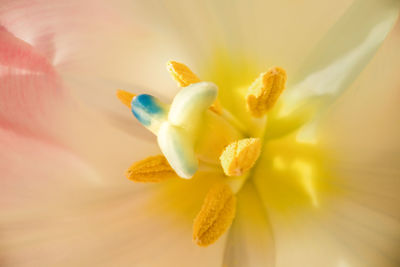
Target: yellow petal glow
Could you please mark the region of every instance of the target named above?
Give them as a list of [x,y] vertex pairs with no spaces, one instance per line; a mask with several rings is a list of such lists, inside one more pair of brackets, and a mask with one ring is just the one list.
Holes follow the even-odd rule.
[[314,185],[312,165],[305,161],[297,160],[293,163],[293,167],[298,173],[300,178],[301,178],[300,182],[305,192],[307,193],[311,200],[312,204],[315,208],[319,206],[316,190]]
[[236,210],[236,198],[231,189],[228,185],[222,183],[213,186],[208,193],[204,201],[203,205],[194,222],[193,229],[193,240],[200,246],[207,246],[215,242],[230,226],[234,218]]
[[274,106],[285,87],[286,79],[287,79],[286,72],[282,68],[276,67],[266,72],[261,74],[253,83],[250,87],[248,91],[247,99],[247,105],[248,109],[253,117],[261,117]]
[[171,167],[163,155],[158,155],[156,156],[152,156],[140,161],[133,164],[126,172],[127,178],[135,182],[149,183],[160,182],[166,180],[170,178],[179,178],[175,171]]
[[118,99],[125,105],[130,108],[133,97],[136,95],[129,92],[122,90],[117,90],[116,94]]
[[231,176],[237,176],[241,175],[246,171],[253,167],[260,154],[261,148],[261,142],[259,138],[246,138],[234,142],[230,144],[225,148],[220,157],[220,161],[224,171],[226,175]]

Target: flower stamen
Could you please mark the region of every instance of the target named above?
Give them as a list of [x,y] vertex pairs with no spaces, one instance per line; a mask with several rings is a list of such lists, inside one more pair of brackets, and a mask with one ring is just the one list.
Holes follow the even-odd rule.
[[197,245],[205,247],[215,242],[230,226],[235,216],[236,206],[236,198],[229,186],[225,184],[216,184],[208,192],[201,209],[194,221],[193,230],[193,239]]
[[131,104],[132,100],[135,96],[136,95],[129,92],[122,90],[117,90],[116,94],[118,99],[125,105],[130,108],[131,108]]
[[[160,182],[170,178],[177,178],[190,179],[199,171],[211,173],[215,172],[221,175],[221,166],[225,175],[224,182],[216,184],[209,189],[202,206],[194,221],[193,228],[193,239],[197,245],[205,247],[217,241],[229,228],[235,216],[236,208],[236,195],[251,176],[248,172],[254,166],[260,155],[262,146],[261,138],[243,138],[251,136],[261,136],[260,134],[249,133],[246,125],[241,122],[218,102],[218,86],[211,82],[202,81],[184,64],[173,61],[168,61],[167,66],[168,71],[181,88],[170,104],[164,103],[154,96],[146,94],[137,95],[121,90],[117,90],[117,96],[122,103],[130,108],[133,114],[141,124],[157,136],[157,142],[163,155],[149,157],[132,165],[126,173],[128,179],[136,182],[149,183]],[[246,100],[248,109],[253,117],[261,117],[274,106],[285,87],[286,79],[286,74],[283,69],[276,67],[260,75],[250,86]]]
[[191,84],[200,82],[201,81],[185,64],[174,61],[168,61],[167,64],[167,69],[175,81],[177,81],[179,87],[185,87]]
[[261,151],[261,142],[260,138],[246,138],[233,142],[227,146],[221,154],[220,159],[221,165],[224,171],[227,176],[240,176],[245,172],[252,168],[259,156]]
[[248,109],[253,117],[259,118],[266,114],[275,104],[281,94],[285,88],[285,84],[287,79],[286,73],[283,69],[278,67],[274,67],[268,71],[259,75],[259,76],[253,83],[249,88],[247,98],[246,96],[247,105]]
[[169,164],[166,158],[162,155],[158,155],[156,156],[152,156],[144,159],[135,163],[127,170],[126,174],[127,178],[135,182],[147,183],[151,183],[160,182],[172,178],[179,178],[178,176]]

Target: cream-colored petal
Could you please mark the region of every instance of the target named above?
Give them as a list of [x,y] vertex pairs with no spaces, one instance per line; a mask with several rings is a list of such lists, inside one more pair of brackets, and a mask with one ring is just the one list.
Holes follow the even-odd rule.
[[[378,157],[380,152],[393,153],[393,155],[400,150],[398,138],[400,132],[399,113],[400,79],[398,72],[400,65],[400,51],[398,48],[400,45],[400,21],[398,21],[396,26],[374,58],[364,71],[355,82],[326,115],[321,122],[319,131],[322,139],[332,147],[337,147],[337,150],[342,150],[355,153],[359,150],[359,155],[363,157]],[[368,155],[361,151],[369,151]]]
[[325,108],[351,84],[370,61],[392,28],[397,19],[400,3],[395,0],[385,0],[381,1],[369,0],[357,0],[352,5],[311,52],[310,56],[300,68],[298,73],[293,78],[289,80],[288,89],[284,95],[283,105],[280,110],[278,116],[298,115],[304,112],[306,117],[311,116]]
[[[395,160],[383,164],[381,160],[364,160],[358,161],[342,155],[339,159],[332,159],[332,155],[338,155],[330,150],[331,157],[323,160],[319,166],[311,165],[310,172],[306,172],[306,165],[297,163],[291,171],[285,172],[286,168],[291,168],[289,163],[284,161],[275,164],[276,172],[255,172],[254,180],[270,219],[276,250],[276,266],[283,267],[296,265],[303,266],[397,266],[400,259],[398,255],[398,242],[400,230],[398,203],[399,199],[398,194],[399,184],[397,179],[399,171],[395,164]],[[294,157],[301,159],[301,153]]]
[[[110,81],[127,90],[140,91],[152,91],[164,96],[177,90],[173,82],[169,81],[163,66],[168,59],[174,58],[188,63],[197,72],[206,78],[214,66],[213,62],[226,52],[230,55],[237,55],[228,63],[233,65],[251,63],[253,71],[249,70],[242,72],[234,86],[236,88],[250,82],[258,73],[273,65],[281,65],[286,69],[299,61],[325,30],[348,4],[347,0],[329,4],[310,0],[300,6],[291,6],[291,1],[281,1],[272,3],[262,1],[250,4],[246,1],[226,5],[221,1],[214,2],[182,1],[170,1],[165,5],[150,1],[139,2],[116,1],[112,3],[105,1],[74,1],[51,3],[45,0],[29,3],[23,0],[5,2],[0,11],[5,26],[22,38],[47,53],[69,84],[73,84],[72,92],[89,106],[106,112],[111,109],[119,115],[123,114],[109,99],[113,97],[115,89]],[[322,22],[317,11],[310,14],[309,9],[318,10],[326,13]],[[227,78],[221,86],[231,90]],[[296,46],[292,47],[293,40],[297,41]],[[48,19],[40,20],[44,15]],[[29,8],[29,15],[24,11]],[[309,38],[302,38],[306,33]],[[209,23],[198,23],[206,20]],[[264,27],[271,24],[275,27]],[[93,98],[94,93],[98,98]],[[296,28],[292,27],[295,22]]]
[[[230,55],[236,55],[231,63],[239,63],[244,55],[250,59],[255,59],[258,68],[264,70],[272,65],[282,64],[286,69],[290,63],[292,67],[300,59],[304,57],[305,53],[312,48],[310,44],[315,43],[324,32],[336,19],[340,14],[352,1],[343,0],[330,3],[313,0],[302,1],[302,3],[294,3],[290,0],[276,1],[255,1],[251,2],[242,0],[233,2],[219,1],[172,0],[161,4],[156,0],[142,2],[135,2],[133,7],[139,11],[138,17],[146,23],[156,27],[170,30],[170,34],[180,42],[173,46],[178,46],[184,51],[179,56],[190,61],[180,60],[191,67],[195,72],[201,78],[196,68],[201,67],[209,74],[208,70],[215,67],[203,60],[225,55],[217,52],[226,52]],[[320,12],[310,12],[310,10],[317,10]],[[259,74],[255,73],[253,79]],[[292,45],[296,40],[296,46]]]
[[[273,66],[280,66],[287,70],[289,78],[293,74],[298,65],[310,51],[316,42],[348,5],[348,1],[337,2],[333,5],[315,1],[304,1],[301,5],[297,5],[292,2],[284,1],[259,1],[250,3],[246,1],[239,1],[226,6],[218,2],[210,7],[212,18],[216,18],[216,28],[209,32],[215,32],[216,45],[207,61],[203,64],[203,68],[209,79],[214,81],[220,88],[220,96],[222,104],[226,107],[247,126],[254,129],[264,124],[264,120],[253,120],[246,109],[246,103],[244,99],[247,93],[247,88],[258,75]],[[311,10],[320,10],[317,12],[308,12]]]
[[[256,173],[255,181],[270,219],[276,244],[276,266],[347,266],[351,267],[364,266],[397,266],[400,261],[399,255],[400,211],[398,206],[400,185],[398,178],[400,174],[398,163],[400,147],[398,139],[399,132],[399,109],[398,100],[400,80],[397,71],[399,67],[399,24],[397,24],[377,54],[350,89],[337,101],[320,126],[317,145],[309,144],[305,145],[307,149],[289,152],[294,145],[284,146],[277,150],[277,155],[263,164],[263,172]],[[290,167],[290,162],[297,159],[301,161],[289,172],[284,171]],[[279,140],[270,142],[269,147]],[[320,152],[314,153],[319,146]]]
[[257,190],[250,181],[243,187],[238,195],[237,210],[235,218],[230,230],[225,247],[223,266],[236,267],[246,266],[247,267],[258,267],[260,266],[271,267],[275,266],[275,254],[276,256],[275,244],[272,230],[268,216],[260,199]]
[[[207,266],[216,267],[221,265],[224,245],[224,237],[208,249],[198,247],[192,240],[192,224],[206,194],[209,186],[221,179],[208,173],[188,181],[178,179],[157,185],[140,185],[84,188],[71,186],[63,189],[61,193],[69,193],[69,197],[60,201],[61,197],[51,198],[36,195],[41,191],[31,187],[30,197],[40,199],[43,205],[30,205],[28,210],[23,204],[2,209],[0,224],[1,239],[0,244],[1,249],[0,256],[3,262],[10,266],[141,266],[146,267],[171,266]],[[15,201],[23,192],[16,188],[13,196]],[[57,191],[54,195],[59,196]]]
[[[133,162],[138,161],[148,156],[160,153],[155,137],[140,126],[134,119],[123,121],[113,118],[112,124],[107,120],[85,107],[75,103],[69,105],[68,110],[63,118],[63,126],[58,129],[60,133],[63,143],[78,155],[83,160],[92,166],[99,173],[101,180],[107,184],[130,184],[126,178],[124,172]],[[120,123],[124,125],[117,125]]]
[[[149,1],[112,1],[84,1],[50,2],[43,0],[32,3],[25,0],[6,1],[0,9],[0,15],[5,26],[18,36],[34,45],[50,58],[64,78],[74,96],[87,105],[104,114],[110,119],[125,120],[131,115],[119,107],[118,101],[112,101],[116,89],[122,89],[134,92],[152,92],[159,96],[172,96],[177,90],[175,84],[169,80],[164,65],[167,60],[176,59],[186,63],[204,79],[210,78],[210,74],[215,66],[214,62],[220,60],[225,54],[234,55],[229,62],[231,70],[237,69],[219,85],[227,90],[221,97],[227,96],[225,103],[240,119],[244,110],[235,110],[229,99],[237,88],[251,82],[259,73],[272,65],[281,65],[292,73],[293,63],[297,64],[324,31],[348,4],[348,0],[344,0],[329,4],[314,0],[307,1],[300,6],[293,6],[291,1],[268,2],[262,1],[251,3],[244,1],[226,4],[222,1],[203,2],[193,1],[169,1],[167,5]],[[310,8],[325,13],[322,21],[318,12],[309,13]],[[291,46],[294,39],[297,46]],[[47,19],[41,20],[44,15]]]
[[18,134],[11,129],[6,129],[0,128],[1,144],[2,149],[0,153],[1,171],[1,198],[2,220],[7,218],[6,214],[17,214],[19,209],[24,209],[28,212],[30,208],[41,206],[43,207],[52,205],[52,200],[56,202],[66,201],[70,199],[71,195],[65,192],[74,187],[81,189],[100,185],[96,171],[91,168],[69,149],[53,141],[37,138],[31,136]]

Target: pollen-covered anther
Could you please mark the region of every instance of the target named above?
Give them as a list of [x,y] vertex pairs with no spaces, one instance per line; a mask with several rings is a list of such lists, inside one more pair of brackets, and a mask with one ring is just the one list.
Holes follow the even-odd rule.
[[261,151],[261,142],[259,138],[246,138],[233,142],[227,146],[221,154],[220,159],[221,165],[226,175],[231,176],[240,176],[245,172],[252,168],[259,156]]
[[170,178],[180,178],[171,167],[166,159],[163,155],[158,155],[156,156],[151,156],[133,164],[127,171],[126,174],[127,178],[135,182],[150,183],[160,182],[166,180]]
[[116,94],[118,99],[125,105],[130,108],[131,108],[131,104],[132,100],[135,96],[136,95],[129,92],[122,90],[117,90]]
[[167,64],[167,69],[175,81],[177,81],[179,87],[185,87],[191,84],[200,82],[201,81],[185,64],[174,61],[168,61]]
[[236,209],[236,198],[229,186],[225,184],[215,184],[209,191],[204,201],[201,209],[194,221],[193,230],[193,240],[200,246],[205,247],[213,243],[218,240],[218,238],[224,234],[230,226],[234,218]]
[[259,76],[252,84],[249,88],[246,100],[248,109],[253,117],[261,117],[273,107],[277,101],[279,97],[285,88],[287,77],[286,73],[283,69],[278,67],[274,67],[268,71],[259,75]]

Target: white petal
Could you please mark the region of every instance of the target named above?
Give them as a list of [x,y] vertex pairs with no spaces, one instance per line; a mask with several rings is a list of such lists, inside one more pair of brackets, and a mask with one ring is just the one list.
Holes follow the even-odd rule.
[[395,153],[400,149],[398,139],[400,131],[399,124],[399,91],[400,78],[397,71],[400,67],[400,52],[398,48],[400,45],[400,21],[398,21],[396,26],[374,58],[352,86],[335,104],[322,120],[320,128],[321,139],[331,147],[349,153],[358,153],[362,158],[369,157],[377,157],[379,152]]
[[[53,177],[53,181],[49,180],[47,185],[39,177],[35,177],[40,184],[35,185],[30,183],[23,187],[13,187],[13,194],[1,195],[2,213],[0,217],[1,248],[0,255],[2,262],[10,266],[140,266],[148,267],[169,266],[206,266],[217,267],[221,265],[224,243],[224,238],[207,249],[198,247],[192,240],[192,223],[211,184],[222,179],[206,174],[188,181],[180,180],[172,180],[159,185],[140,185],[99,187],[77,186],[61,174]],[[81,170],[77,174],[84,174]]]
[[[277,266],[289,267],[294,265],[303,266],[367,267],[374,266],[393,267],[398,266],[400,259],[398,252],[400,239],[399,182],[400,169],[398,164],[400,145],[398,138],[400,131],[398,98],[400,79],[398,75],[400,56],[398,48],[400,43],[399,25],[398,23],[375,57],[352,87],[335,103],[334,107],[324,119],[320,131],[319,146],[325,150],[324,162],[329,168],[325,173],[316,171],[314,193],[319,204],[314,206],[310,194],[301,194],[296,183],[297,177],[278,176],[277,173],[268,173],[255,179],[263,199],[272,225],[277,254],[276,259]],[[302,156],[300,151],[291,154],[294,159]],[[284,169],[285,162],[275,163]],[[317,159],[318,155],[313,155],[310,149],[311,158]]]
[[259,198],[257,190],[251,182],[247,182],[241,190],[238,196],[236,216],[230,230],[225,249],[224,258],[224,265],[231,267],[239,267],[244,266],[248,267],[271,266],[275,266],[275,244],[271,227],[268,216],[265,212],[261,199]]
[[317,105],[317,108],[323,109],[345,89],[352,83],[369,62],[376,52],[392,28],[398,16],[399,1],[393,0],[385,0],[381,1],[369,0],[357,0],[353,4],[314,49],[311,55],[304,63],[296,77],[292,79],[288,87],[289,89],[284,96],[284,105],[280,111],[280,116],[286,116],[292,113],[299,113],[301,109],[310,108],[310,105]]
[[[399,200],[398,194],[399,184],[396,178],[400,171],[389,168],[386,172],[381,170],[383,166],[378,162],[365,161],[360,164],[355,164],[346,160],[348,164],[336,162],[332,165],[327,174],[321,173],[316,177],[318,185],[316,193],[317,205],[311,197],[308,202],[305,194],[301,195],[295,177],[290,178],[291,182],[271,183],[271,174],[257,178],[257,186],[270,219],[276,250],[276,267],[303,266],[348,266],[352,267],[361,266],[381,266],[386,267],[397,266],[400,259],[398,253],[398,245],[400,224],[398,220],[399,216],[397,204]],[[283,177],[276,177],[278,182]]]

